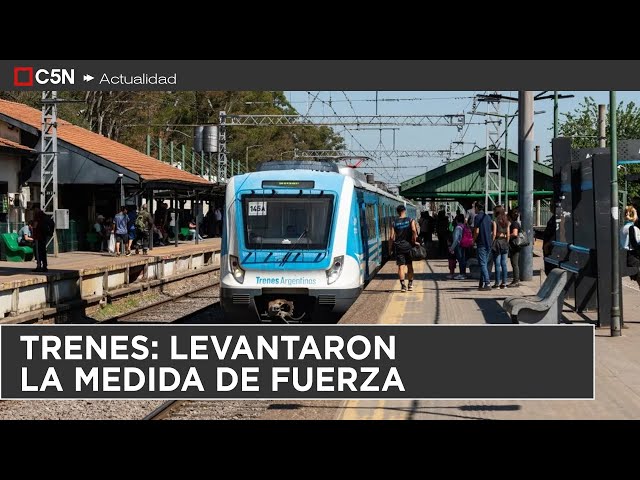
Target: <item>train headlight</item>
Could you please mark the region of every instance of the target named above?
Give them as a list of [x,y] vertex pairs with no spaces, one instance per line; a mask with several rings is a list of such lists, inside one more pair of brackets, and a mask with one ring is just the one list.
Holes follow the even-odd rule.
[[234,278],[237,282],[242,284],[244,282],[244,278],[245,272],[240,266],[239,260],[237,256],[230,255],[229,258],[230,271]]
[[344,256],[338,256],[333,259],[331,267],[326,271],[327,279],[327,283],[330,284],[334,283],[339,277],[341,273],[343,266],[344,260]]

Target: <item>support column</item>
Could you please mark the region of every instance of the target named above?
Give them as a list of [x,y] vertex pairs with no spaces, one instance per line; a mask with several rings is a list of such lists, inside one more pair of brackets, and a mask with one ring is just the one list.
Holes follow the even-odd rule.
[[178,245],[178,240],[180,228],[178,205],[179,205],[178,201],[178,197],[177,190],[174,190],[174,206],[175,204],[174,211],[175,224],[174,227],[174,245],[177,249]]
[[[533,238],[533,207],[534,133],[533,91],[519,91],[519,111],[518,118],[519,140],[519,169],[518,173],[519,179],[518,199],[521,213],[521,225],[528,238]],[[520,257],[520,270],[521,280],[527,281],[533,278],[532,244],[523,248]]]
[[[153,193],[153,189],[151,189],[148,193],[148,201],[147,199],[149,213],[153,216],[154,212],[155,212],[153,204],[154,198]],[[150,232],[149,245],[149,251],[153,251],[153,227]],[[153,221],[154,225],[155,227],[155,221],[154,223]]]
[[604,148],[606,147],[606,105],[600,104],[598,107],[598,131],[599,147]]
[[612,337],[621,336],[621,293],[620,289],[619,260],[620,253],[619,242],[619,214],[617,154],[617,109],[616,92],[611,90],[609,103],[610,113],[610,128],[611,142],[610,140],[612,182],[611,195],[611,235],[613,248],[612,252],[611,289],[611,316],[610,333]]
[[195,245],[199,244],[199,229],[198,214],[199,196],[198,192],[196,192],[194,208],[193,209],[193,217],[195,220],[195,226],[196,224],[195,231]]

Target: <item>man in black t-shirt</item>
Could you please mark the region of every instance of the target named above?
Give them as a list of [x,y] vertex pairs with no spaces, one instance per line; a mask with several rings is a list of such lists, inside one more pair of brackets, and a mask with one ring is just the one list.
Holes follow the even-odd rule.
[[399,205],[397,208],[398,217],[393,220],[391,227],[390,243],[395,248],[396,260],[401,287],[401,292],[407,292],[407,287],[404,281],[405,276],[404,268],[405,264],[407,268],[408,286],[408,290],[412,290],[414,274],[411,256],[410,253],[411,249],[414,245],[418,245],[417,238],[417,232],[414,220],[406,216],[406,209],[404,205]]

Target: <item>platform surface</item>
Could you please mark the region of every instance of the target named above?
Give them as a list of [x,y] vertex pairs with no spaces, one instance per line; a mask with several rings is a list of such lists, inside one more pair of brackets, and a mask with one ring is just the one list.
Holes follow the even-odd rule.
[[161,247],[155,247],[143,256],[141,250],[139,255],[123,256],[117,257],[105,252],[81,252],[81,251],[61,253],[58,257],[48,256],[48,273],[31,272],[36,266],[35,260],[27,262],[14,262],[0,261],[0,290],[7,288],[13,288],[16,284],[27,285],[47,282],[50,277],[63,274],[74,274],[113,267],[118,268],[127,265],[135,265],[145,263],[156,257],[173,257],[191,254],[203,251],[216,251],[220,249],[220,237],[201,240],[198,245],[191,241],[181,241],[177,247],[173,244]]
[[[343,419],[635,419],[640,418],[640,320],[640,288],[626,277],[623,281],[623,303],[627,328],[622,330],[622,337],[611,338],[609,328],[596,329],[596,399],[579,401],[551,400],[504,401],[487,400],[451,401],[428,400],[384,401],[366,401],[352,400],[344,403],[336,418]],[[413,292],[401,293],[394,262],[388,262],[366,291],[367,298],[378,299],[379,314],[370,316],[368,322],[360,322],[347,318],[347,323],[368,323],[375,319],[381,324],[476,324],[511,323],[509,318],[500,305],[506,296],[535,294],[544,279],[544,271],[540,272],[543,262],[539,255],[534,260],[534,278],[518,288],[478,292],[478,280],[449,280],[447,260],[431,260],[416,264],[416,278]],[[570,320],[581,318],[567,312]],[[594,315],[586,315],[594,320]]]

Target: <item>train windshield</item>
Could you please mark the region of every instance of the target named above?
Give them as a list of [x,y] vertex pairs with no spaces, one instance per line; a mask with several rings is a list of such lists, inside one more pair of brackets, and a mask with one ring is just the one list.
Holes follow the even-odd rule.
[[333,195],[276,195],[272,196],[252,195],[243,195],[243,214],[245,222],[245,240],[247,248],[271,250],[282,249],[307,249],[322,250],[326,249],[331,228],[331,223],[333,208]]

